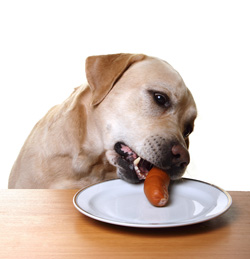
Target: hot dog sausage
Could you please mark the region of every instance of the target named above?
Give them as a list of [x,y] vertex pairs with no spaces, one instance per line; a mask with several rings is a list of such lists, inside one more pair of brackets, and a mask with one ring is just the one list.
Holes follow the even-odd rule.
[[170,182],[170,178],[168,174],[158,168],[154,167],[149,171],[149,172],[145,180],[144,185],[144,192],[147,198],[153,206],[161,207],[165,206],[168,201],[169,196],[168,191],[168,187]]

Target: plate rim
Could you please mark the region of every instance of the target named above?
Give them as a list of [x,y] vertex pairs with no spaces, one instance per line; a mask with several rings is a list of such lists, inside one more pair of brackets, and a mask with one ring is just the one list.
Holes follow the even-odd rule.
[[197,224],[200,223],[205,222],[218,217],[222,215],[228,211],[232,204],[232,198],[230,194],[222,188],[214,184],[207,182],[201,180],[184,177],[178,180],[180,180],[191,181],[200,183],[205,184],[217,189],[227,197],[228,201],[227,200],[227,205],[218,213],[214,215],[212,215],[206,218],[191,222],[170,223],[149,223],[145,224],[145,223],[140,224],[140,223],[127,222],[119,221],[103,218],[99,216],[97,216],[85,210],[78,205],[76,201],[77,197],[85,190],[97,185],[98,185],[113,181],[117,181],[126,182],[121,179],[112,179],[105,181],[99,182],[82,188],[76,192],[73,198],[73,203],[75,207],[78,211],[86,216],[101,222],[108,223],[114,225],[129,227],[142,228],[166,228],[179,227]]

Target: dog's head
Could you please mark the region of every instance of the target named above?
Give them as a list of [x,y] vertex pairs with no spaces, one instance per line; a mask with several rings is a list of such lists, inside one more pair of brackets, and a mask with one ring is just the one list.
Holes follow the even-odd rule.
[[107,150],[106,155],[110,163],[117,167],[117,172],[119,177],[127,181],[134,183],[144,179],[150,169],[154,166],[158,167],[165,171],[170,175],[171,179],[177,179],[182,176],[190,160],[188,149],[189,143],[188,138],[194,127],[194,121],[197,115],[196,106],[193,97],[180,76],[168,63],[162,60],[144,55],[120,54],[113,55],[95,56],[87,58],[86,65],[86,73],[89,85],[92,91],[92,103],[93,111],[103,142],[104,149]]

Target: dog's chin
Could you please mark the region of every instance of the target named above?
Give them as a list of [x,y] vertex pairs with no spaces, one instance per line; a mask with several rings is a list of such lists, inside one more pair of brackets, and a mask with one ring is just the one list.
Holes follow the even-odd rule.
[[115,144],[114,148],[116,155],[115,162],[114,164],[117,168],[117,173],[118,177],[128,182],[133,183],[138,183],[146,179],[147,176],[152,167],[156,166],[160,168],[164,171],[169,174],[169,175],[172,180],[176,180],[181,178],[185,171],[185,168],[175,167],[176,166],[170,167],[162,168],[158,165],[155,165],[148,161],[142,158],[137,154],[129,147],[123,143],[119,142]]
[[135,184],[140,183],[142,180],[141,181],[133,170],[123,169],[125,168],[118,167],[117,170],[117,176],[121,179],[127,182]]

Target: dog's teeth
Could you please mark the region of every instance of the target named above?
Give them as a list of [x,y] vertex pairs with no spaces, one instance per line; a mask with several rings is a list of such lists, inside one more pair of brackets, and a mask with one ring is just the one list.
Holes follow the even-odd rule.
[[137,174],[141,174],[140,169],[139,170],[138,166],[134,166],[134,168]]
[[141,159],[141,157],[139,157],[135,159],[133,163],[134,163],[134,166],[137,166],[139,163]]
[[139,169],[138,165],[141,159],[141,157],[137,157],[133,162],[134,166],[134,169],[137,175],[140,180],[145,179],[145,175],[141,173],[140,169]]

